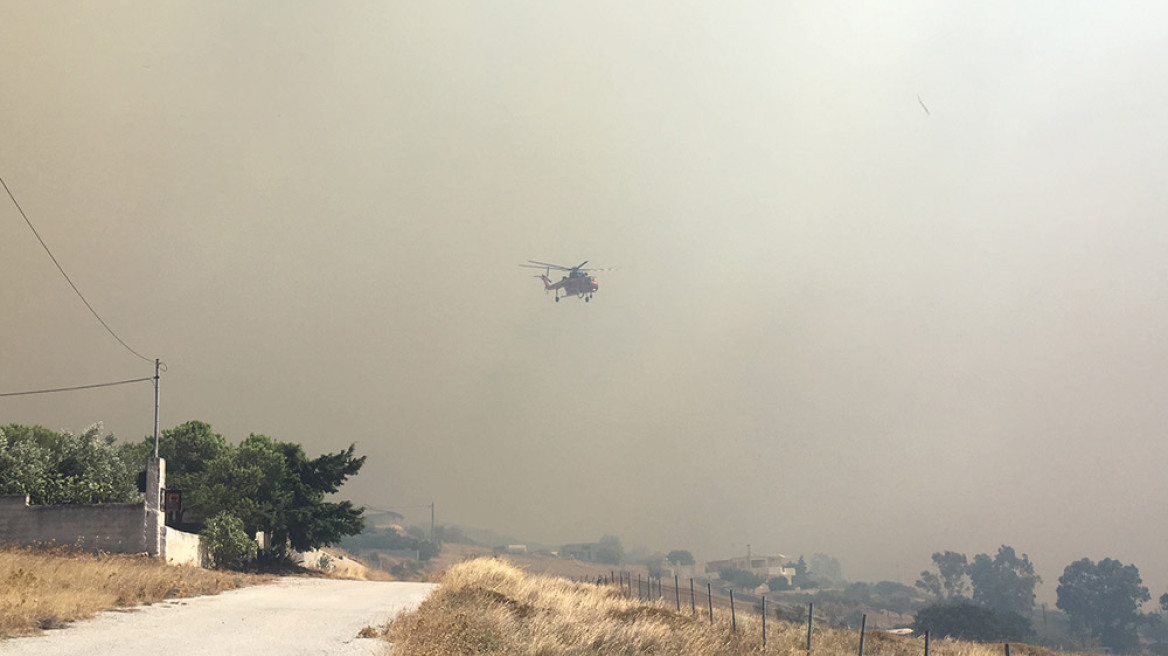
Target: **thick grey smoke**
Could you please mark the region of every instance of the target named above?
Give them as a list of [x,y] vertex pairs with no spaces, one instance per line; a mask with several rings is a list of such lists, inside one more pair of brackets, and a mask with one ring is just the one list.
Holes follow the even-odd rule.
[[[325,452],[356,442],[370,462],[345,493],[375,507],[436,502],[440,521],[482,526],[549,544],[617,534],[628,544],[722,558],[735,551],[835,554],[849,579],[913,579],[938,549],[993,553],[1003,542],[1031,555],[1050,598],[1062,567],[1081,556],[1136,562],[1156,596],[1168,583],[1162,561],[1168,336],[1165,198],[1165,11],[1161,3],[945,7],[935,3],[779,5],[468,3],[388,4],[145,3],[45,5],[3,1],[0,43],[0,172],[83,292],[127,343],[170,366],[162,382],[163,427],[198,417],[235,440],[257,431]],[[0,204],[0,393],[151,375],[152,367],[127,353],[86,313],[7,200]],[[97,420],[129,440],[152,431],[153,393],[148,384],[82,394],[0,400],[0,420],[78,430]],[[593,302],[553,301],[519,264],[529,259],[607,267]]]

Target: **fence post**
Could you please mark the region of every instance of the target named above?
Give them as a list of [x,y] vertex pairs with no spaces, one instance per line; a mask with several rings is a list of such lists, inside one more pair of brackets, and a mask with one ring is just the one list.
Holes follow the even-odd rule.
[[732,620],[732,632],[736,633],[736,622],[735,605],[733,591],[731,588],[729,592],[731,610]]
[[1005,656],[1010,656],[1011,652],[1010,643],[1005,643]]
[[677,612],[680,612],[680,601],[679,578],[675,573],[675,600],[676,604]]
[[638,598],[639,600],[643,599],[642,590],[642,585],[641,576],[642,575],[638,574]]
[[860,638],[858,656],[863,656],[864,648],[866,625],[866,614],[863,614],[862,617],[860,633]]
[[807,653],[810,654],[812,650],[812,637],[813,615],[813,602],[809,602],[807,630]]
[[707,585],[708,591],[708,598],[709,614],[710,622],[713,623],[714,619],[713,615],[712,600],[712,586],[709,582]]
[[767,604],[765,594],[762,597],[762,643],[765,651],[767,643],[766,621],[767,619]]
[[694,587],[694,582],[693,577],[689,579],[690,584],[691,600],[691,614],[696,615],[696,603]]
[[927,629],[924,634],[925,642],[925,656],[929,656],[930,646],[930,634]]

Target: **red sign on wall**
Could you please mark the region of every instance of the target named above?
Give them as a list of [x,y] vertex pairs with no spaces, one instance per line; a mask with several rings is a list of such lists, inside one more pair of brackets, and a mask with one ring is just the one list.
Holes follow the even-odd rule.
[[166,490],[165,495],[164,507],[163,509],[168,512],[172,512],[181,513],[182,507],[182,490]]

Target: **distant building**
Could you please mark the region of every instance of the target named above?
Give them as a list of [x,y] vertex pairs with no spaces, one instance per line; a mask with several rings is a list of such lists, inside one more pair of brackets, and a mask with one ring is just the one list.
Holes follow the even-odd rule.
[[493,547],[493,551],[496,556],[500,555],[509,554],[513,555],[520,554],[528,554],[528,549],[526,545],[518,544],[511,544],[509,545],[501,545]]
[[375,529],[384,529],[394,527],[400,528],[405,519],[404,515],[390,510],[382,510],[365,507],[363,516],[367,527]]
[[570,558],[583,561],[594,562],[596,559],[596,554],[599,549],[599,543],[573,543],[563,545],[558,553],[561,558]]
[[763,579],[764,581],[779,577],[786,578],[790,585],[795,573],[795,569],[784,566],[788,561],[788,557],[782,554],[775,556],[745,556],[722,560],[711,561],[706,564],[707,573],[714,574],[724,569],[734,569],[747,571]]

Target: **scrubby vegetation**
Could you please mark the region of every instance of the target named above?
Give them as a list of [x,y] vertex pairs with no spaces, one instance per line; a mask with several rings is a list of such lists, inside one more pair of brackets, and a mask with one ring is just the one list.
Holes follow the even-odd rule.
[[[727,612],[717,610],[712,624],[704,611],[693,616],[687,609],[678,613],[667,605],[639,602],[618,588],[531,575],[497,559],[480,559],[453,566],[441,579],[441,587],[415,611],[401,616],[387,627],[385,638],[394,644],[394,656],[445,656],[453,654],[476,654],[561,656],[591,654],[631,656],[645,654],[690,654],[706,656],[734,656],[763,653],[761,619],[740,611],[735,632]],[[772,620],[767,625],[767,653],[792,654],[805,652],[806,625]],[[923,640],[874,632],[867,636],[865,653],[874,656],[918,656],[923,650]],[[815,654],[856,654],[859,635],[854,631],[815,627]],[[938,640],[932,643],[932,653],[942,656],[999,656],[1002,646]],[[1023,656],[1046,656],[1055,652],[1017,644],[1011,653]]]
[[[228,569],[239,570],[256,557],[258,551],[256,542],[247,535],[242,521],[229,513],[222,512],[209,519],[200,535],[202,544],[211,558],[212,565],[218,569]],[[322,555],[320,569],[327,572]]]
[[339,546],[348,551],[361,555],[365,555],[378,552],[411,551],[415,552],[418,560],[427,561],[440,553],[441,549],[441,542],[414,536],[394,528],[379,529],[369,528],[356,535],[346,537],[341,541]]

